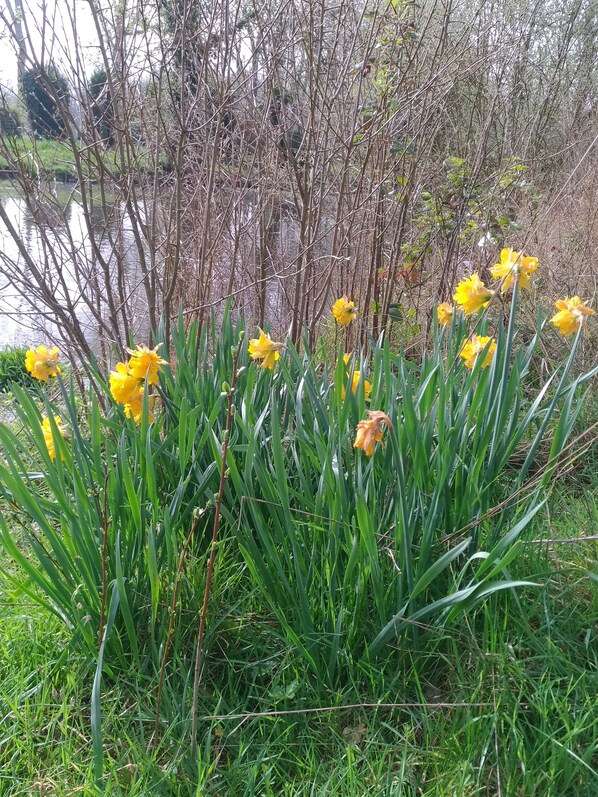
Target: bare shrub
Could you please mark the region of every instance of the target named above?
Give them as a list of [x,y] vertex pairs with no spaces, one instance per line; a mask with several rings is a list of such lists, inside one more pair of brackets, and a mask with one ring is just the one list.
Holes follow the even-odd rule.
[[[573,189],[590,163],[595,126],[597,14],[589,0],[536,4],[469,0],[460,4],[426,3],[285,0],[281,3],[167,0],[128,4],[126,10],[90,0],[88,18],[80,19],[66,2],[56,2],[57,15],[43,14],[25,0],[22,15],[9,3],[0,15],[22,69],[34,70],[54,101],[69,138],[57,157],[67,160],[64,171],[48,171],[47,143],[32,137],[4,136],[0,156],[39,241],[34,253],[2,203],[0,219],[13,245],[0,258],[2,278],[20,297],[14,310],[54,324],[50,332],[64,344],[103,355],[165,322],[167,328],[182,301],[186,316],[204,318],[230,296],[235,309],[259,324],[269,323],[298,340],[305,326],[313,338],[334,297],[343,292],[355,297],[365,322],[376,336],[394,319],[406,336],[415,332],[409,318],[450,295],[455,277],[463,268],[488,266],[502,243],[530,246],[550,268],[569,234],[586,260],[594,239],[591,188]],[[70,102],[52,87],[49,55],[69,79]],[[95,27],[96,54],[93,59],[81,42],[82,27]],[[69,177],[68,202],[51,181],[56,175]],[[572,228],[553,243],[562,221],[573,216]],[[15,105],[7,86],[2,88],[1,106]],[[83,229],[75,235],[71,218],[74,204]]]

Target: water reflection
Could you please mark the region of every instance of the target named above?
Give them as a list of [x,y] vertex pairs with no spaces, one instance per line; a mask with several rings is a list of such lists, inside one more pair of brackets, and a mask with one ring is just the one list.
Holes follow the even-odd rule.
[[[45,340],[60,340],[64,320],[74,319],[92,350],[102,355],[112,342],[110,333],[101,323],[107,317],[106,297],[109,286],[115,284],[119,273],[120,279],[117,289],[126,304],[127,317],[131,319],[133,335],[147,335],[147,307],[140,286],[139,259],[130,223],[122,207],[116,204],[104,209],[100,206],[92,207],[87,217],[81,204],[68,187],[56,184],[51,192],[27,201],[9,185],[0,183],[0,201],[15,235],[0,218],[0,346],[29,345]],[[54,302],[60,305],[61,311],[57,314],[46,309]]]
[[[134,208],[135,230],[123,201],[115,200],[84,209],[72,187],[58,184],[44,193],[37,191],[26,199],[7,184],[0,183],[0,204],[7,218],[5,225],[0,217],[0,345],[30,345],[41,342],[65,343],[66,331],[77,327],[81,335],[69,337],[71,353],[81,353],[88,345],[101,360],[110,359],[110,350],[127,344],[127,329],[135,341],[149,340],[148,294],[157,313],[160,298],[171,286],[170,307],[175,313],[179,300],[188,311],[188,317],[208,318],[211,311],[218,319],[229,296],[233,313],[243,315],[249,326],[269,324],[283,335],[298,310],[307,321],[314,318],[318,309],[310,297],[324,295],[331,275],[328,254],[333,248],[332,226],[324,211],[308,237],[301,238],[296,206],[280,192],[261,193],[252,189],[235,192],[220,191],[214,200],[206,230],[201,225],[206,218],[200,198],[192,197],[182,211],[180,238],[175,240],[175,225],[169,215],[173,200],[165,188],[162,196]],[[174,287],[169,282],[175,250],[179,256]],[[144,208],[151,207],[151,217]]]

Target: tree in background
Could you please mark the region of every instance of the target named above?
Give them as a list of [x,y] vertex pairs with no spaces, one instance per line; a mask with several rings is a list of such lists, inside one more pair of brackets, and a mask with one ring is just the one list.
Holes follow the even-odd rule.
[[20,124],[18,115],[15,109],[7,105],[2,105],[0,108],[0,135],[7,136],[14,136],[19,135]]
[[24,71],[22,79],[22,93],[33,134],[40,138],[66,139],[68,135],[68,130],[65,120],[65,116],[61,110],[61,106],[68,106],[69,93],[67,81],[58,71],[52,63],[46,70],[40,67]]
[[104,68],[99,67],[92,74],[89,81],[89,92],[93,101],[91,108],[93,117],[93,124],[96,132],[102,143],[109,147],[114,146],[114,127],[113,108],[107,74]]

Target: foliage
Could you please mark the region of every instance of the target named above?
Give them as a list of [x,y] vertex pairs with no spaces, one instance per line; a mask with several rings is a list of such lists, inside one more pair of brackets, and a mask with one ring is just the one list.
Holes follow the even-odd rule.
[[23,97],[33,132],[37,136],[41,138],[66,139],[68,134],[65,116],[60,106],[68,106],[69,98],[68,85],[64,77],[52,63],[46,70],[39,68],[27,70],[22,77],[22,85]]
[[[105,773],[103,792],[114,797],[156,794],[165,797],[191,797],[199,792],[220,797],[228,795],[305,797],[309,795],[415,797],[496,796],[498,780],[505,794],[594,797],[596,782],[597,722],[594,697],[597,691],[596,600],[586,568],[595,556],[591,542],[574,544],[558,544],[548,553],[545,545],[533,546],[514,566],[514,575],[529,574],[544,587],[529,591],[518,604],[507,593],[486,602],[463,624],[446,631],[427,655],[414,658],[404,650],[383,669],[353,668],[350,681],[337,696],[315,687],[305,665],[279,639],[274,628],[258,613],[251,587],[241,581],[234,562],[220,571],[215,586],[213,620],[223,628],[219,645],[213,648],[202,714],[232,716],[203,722],[200,748],[190,753],[185,740],[184,667],[177,669],[165,699],[165,713],[171,720],[157,739],[146,732],[153,709],[154,683],[135,672],[120,680],[103,696]],[[43,786],[55,797],[102,794],[94,784],[88,716],[90,671],[83,658],[69,652],[67,635],[57,621],[0,582],[3,621],[0,627],[0,735],[0,781],[3,797],[37,796]],[[584,500],[573,500],[567,490],[553,496],[554,534],[569,537],[587,522],[589,535],[598,515],[589,516]],[[235,717],[240,713],[277,711],[296,711],[291,715]],[[548,514],[542,513],[533,529],[534,537],[545,529]],[[391,708],[390,703],[425,704]],[[387,705],[343,707],[363,703]],[[331,711],[304,711],[329,706]]]
[[[449,155],[439,170],[430,170],[424,189],[415,205],[412,239],[402,245],[402,255],[408,263],[421,264],[429,253],[439,250],[446,251],[453,238],[467,245],[478,243],[481,248],[495,242],[501,247],[505,239],[521,229],[518,214],[521,205],[538,199],[532,187],[524,178],[527,167],[516,158],[505,159],[493,170],[488,163],[483,173],[473,168],[465,159]],[[397,181],[401,187],[402,181],[398,176]],[[400,187],[396,196],[402,196]]]
[[19,347],[0,349],[0,393],[9,391],[12,383],[14,383],[25,386],[31,385],[33,381],[30,375],[28,374],[24,364],[25,360],[26,349]]

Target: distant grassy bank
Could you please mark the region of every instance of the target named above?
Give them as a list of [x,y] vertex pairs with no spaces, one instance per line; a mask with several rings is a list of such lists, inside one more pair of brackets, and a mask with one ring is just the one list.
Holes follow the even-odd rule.
[[4,138],[4,152],[0,153],[0,177],[12,177],[19,171],[35,178],[53,179],[68,182],[74,181],[76,177],[75,155],[67,142],[55,140],[36,139],[28,136]]
[[[97,179],[99,171],[98,166],[98,150],[92,151],[81,144],[78,152],[74,151],[70,142],[61,140],[39,139],[29,136],[4,137],[0,151],[0,179],[14,177],[20,173],[35,179],[55,180],[63,182],[76,182],[79,177],[77,167],[77,155],[81,156],[81,168],[86,178]],[[107,149],[101,152],[101,167],[118,176],[121,172],[118,153],[115,149]],[[140,173],[150,169],[149,156],[140,151],[138,155],[138,166]],[[164,163],[161,168],[166,172],[169,167]]]

